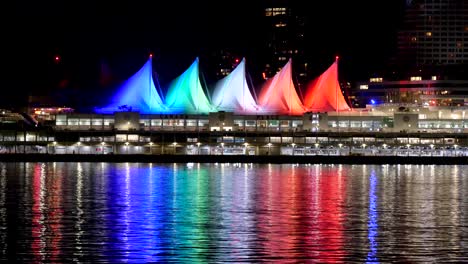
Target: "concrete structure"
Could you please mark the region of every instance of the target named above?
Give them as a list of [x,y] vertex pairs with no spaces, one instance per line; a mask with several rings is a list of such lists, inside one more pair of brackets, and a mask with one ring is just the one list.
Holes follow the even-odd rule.
[[229,112],[217,112],[206,115],[187,115],[183,114],[151,115],[134,112],[119,112],[112,115],[82,114],[60,114],[55,116],[55,124],[48,126],[43,124],[37,127],[19,126],[15,128],[0,126],[0,153],[45,153],[68,154],[130,154],[241,155],[348,155],[453,156],[468,155],[468,122],[466,114],[468,107],[432,107],[389,105],[379,105],[351,111],[320,113],[309,113],[299,116],[257,115],[239,115]]

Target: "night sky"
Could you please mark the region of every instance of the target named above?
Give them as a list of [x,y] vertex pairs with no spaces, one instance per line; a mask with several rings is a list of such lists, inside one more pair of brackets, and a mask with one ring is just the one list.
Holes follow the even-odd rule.
[[[231,1],[163,1],[154,1],[150,4],[145,1],[129,1],[122,0],[113,2],[75,1],[17,1],[12,8],[11,19],[3,27],[7,48],[3,49],[8,69],[5,73],[3,89],[14,89],[19,94],[46,94],[57,88],[62,90],[64,95],[73,91],[81,93],[102,89],[111,82],[127,78],[142,66],[150,52],[154,54],[154,67],[162,83],[168,82],[183,72],[198,55],[203,69],[203,59],[216,50],[227,48],[248,59],[248,66],[254,79],[259,75],[258,55],[264,45],[261,20],[263,15],[262,2],[241,0]],[[330,65],[336,53],[341,56],[340,71],[341,77],[351,81],[367,79],[369,74],[382,66],[395,50],[396,30],[401,24],[404,0],[385,0],[373,1],[369,4],[362,1],[328,1],[310,1],[311,7],[302,7],[307,14],[307,55],[312,71],[320,72]],[[53,60],[57,54],[61,59],[58,64]]]

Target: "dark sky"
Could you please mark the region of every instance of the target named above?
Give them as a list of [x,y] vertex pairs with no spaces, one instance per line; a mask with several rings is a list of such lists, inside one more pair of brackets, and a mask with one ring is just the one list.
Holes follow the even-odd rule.
[[[60,85],[78,90],[95,89],[101,74],[102,64],[116,78],[124,79],[137,70],[145,61],[149,52],[155,53],[154,66],[163,82],[175,77],[188,67],[196,56],[202,57],[221,48],[229,48],[246,57],[251,65],[250,69],[255,69],[256,56],[264,45],[260,20],[262,16],[262,1],[249,0],[213,1],[202,0],[196,1],[120,1],[16,1],[11,10],[8,22],[3,24],[5,38],[8,48],[4,49],[6,61],[10,66],[4,77],[6,84],[2,89],[16,89],[23,92],[48,93],[51,83],[56,84],[57,76],[64,80]],[[308,64],[318,72],[327,68],[336,53],[341,56],[341,74],[351,80],[364,78],[376,68],[381,67],[394,50],[396,38],[396,29],[400,24],[405,0],[353,1],[308,1],[310,7],[302,6],[302,10],[307,14]],[[59,66],[54,61],[54,55],[62,56]],[[297,1],[299,5],[306,1]]]

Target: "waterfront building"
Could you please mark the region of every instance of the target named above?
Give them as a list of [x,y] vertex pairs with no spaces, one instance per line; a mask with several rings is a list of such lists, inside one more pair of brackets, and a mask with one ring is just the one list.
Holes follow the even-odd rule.
[[392,105],[369,106],[364,109],[345,112],[310,112],[299,116],[283,115],[243,115],[230,112],[212,112],[207,115],[187,114],[142,114],[138,112],[117,112],[113,114],[94,114],[66,113],[56,115],[54,124],[50,126],[29,126],[25,125],[7,128],[3,123],[0,132],[0,144],[2,153],[34,152],[64,154],[137,154],[180,154],[195,155],[199,154],[224,155],[388,155],[468,155],[468,121],[466,115],[467,107],[424,107],[415,105],[403,107],[396,104]]

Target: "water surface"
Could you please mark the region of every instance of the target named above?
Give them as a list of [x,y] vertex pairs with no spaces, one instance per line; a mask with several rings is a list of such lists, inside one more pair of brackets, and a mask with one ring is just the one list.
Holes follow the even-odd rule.
[[70,263],[87,262],[100,263],[184,262],[191,263],[224,262],[306,262],[312,263],[395,262],[427,263],[468,262],[468,166],[406,165],[319,165],[203,164],[99,163],[57,163],[0,163],[0,239],[1,261],[33,263],[51,262]]

